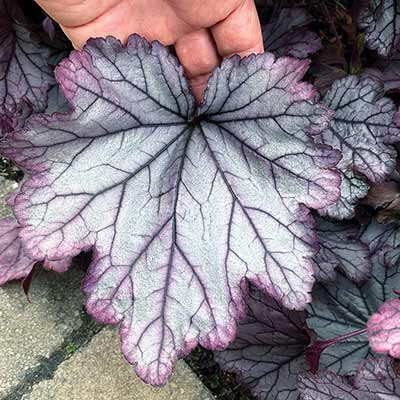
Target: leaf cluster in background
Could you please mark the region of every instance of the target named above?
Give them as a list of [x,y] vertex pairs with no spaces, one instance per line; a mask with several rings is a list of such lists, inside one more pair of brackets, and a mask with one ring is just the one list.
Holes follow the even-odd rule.
[[15,167],[24,171],[23,179],[8,201],[15,214],[0,221],[0,284],[22,278],[27,289],[37,263],[57,272],[66,272],[74,256],[93,249],[93,257],[84,286],[88,312],[101,322],[121,325],[122,352],[143,380],[154,385],[166,384],[176,360],[190,353],[198,344],[215,352],[215,360],[258,398],[267,400],[324,399],[399,399],[400,387],[395,358],[400,356],[400,172],[398,158],[400,69],[399,65],[400,5],[396,0],[346,1],[257,1],[264,34],[265,55],[225,59],[209,80],[203,104],[196,105],[183,70],[171,50],[132,34],[126,45],[113,38],[91,39],[81,52],[73,51],[58,27],[31,4],[2,0],[0,4],[0,149],[9,178],[16,178]]

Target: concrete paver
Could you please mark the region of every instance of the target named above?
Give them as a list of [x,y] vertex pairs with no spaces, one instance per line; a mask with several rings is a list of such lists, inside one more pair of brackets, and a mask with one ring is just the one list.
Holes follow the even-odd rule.
[[83,277],[83,272],[72,270],[66,274],[60,275],[43,271],[33,280],[30,292],[30,296],[32,303],[28,303],[19,282],[14,282],[6,285],[0,289],[0,398],[21,381],[29,370],[40,365],[43,359],[49,357],[57,348],[63,344],[65,338],[81,325],[81,315],[83,304],[83,298],[80,288],[80,282]]
[[72,358],[62,364],[51,381],[43,381],[34,387],[33,392],[23,397],[24,400],[41,400],[45,399],[60,400],[188,400],[211,400],[213,397],[184,362],[178,363],[169,384],[162,388],[154,388],[141,382],[134,373],[131,366],[124,360],[119,349],[119,337],[117,328],[107,328],[95,336],[89,345],[81,351],[77,352]]

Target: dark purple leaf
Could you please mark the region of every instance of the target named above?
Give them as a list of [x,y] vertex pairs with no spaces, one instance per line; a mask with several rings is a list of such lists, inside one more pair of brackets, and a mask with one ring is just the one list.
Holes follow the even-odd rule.
[[393,357],[400,358],[400,299],[395,299],[385,302],[379,309],[379,311],[371,316],[368,322],[368,336],[370,345],[373,351],[380,353],[387,353]]
[[215,359],[224,370],[236,373],[238,378],[239,382],[250,388],[252,392],[257,398],[265,400],[297,400],[296,385],[297,374],[308,370],[308,366],[304,356],[304,351],[310,340],[307,332],[304,328],[306,316],[305,312],[288,311],[273,299],[258,290],[251,288],[248,303],[248,311],[246,319],[240,322],[237,336],[235,340],[225,351],[215,352]]
[[357,373],[353,380],[353,385],[357,388],[372,392],[377,395],[379,400],[398,400],[400,397],[400,377],[395,372],[393,366],[393,360],[388,357],[379,357],[375,358],[370,358],[365,360],[360,363]]
[[298,379],[297,384],[300,394],[300,400],[398,400],[400,395],[400,378],[396,376],[392,366],[392,361],[388,358],[370,358],[360,363],[356,376],[352,378],[343,377],[336,374],[331,371],[325,370],[317,374],[307,373],[301,374]]
[[350,223],[334,223],[318,218],[317,231],[320,247],[320,251],[314,258],[316,266],[316,280],[323,282],[334,282],[337,277],[336,268],[340,269],[348,278],[356,282],[362,282],[369,278],[372,266],[369,254],[369,247],[357,238],[359,227]]
[[308,25],[312,22],[312,18],[304,9],[296,8],[284,8],[277,13],[268,24],[263,27],[264,46],[266,51],[272,52],[278,56],[292,56],[300,58],[305,58],[321,49],[321,41],[317,34],[308,29]]
[[328,146],[317,146],[309,134],[318,134],[327,124],[331,114],[325,107],[314,103],[315,92],[309,84],[300,82],[309,62],[286,58],[275,60],[271,53],[241,60],[237,57],[225,61],[210,79],[204,102],[197,112],[182,69],[172,55],[158,43],[150,44],[132,35],[126,48],[113,38],[91,40],[83,52],[75,52],[58,67],[57,74],[65,95],[74,110],[71,115],[57,114],[31,117],[27,130],[16,133],[4,151],[32,175],[16,198],[15,209],[23,228],[21,235],[34,258],[60,259],[94,247],[96,255],[85,284],[88,311],[99,320],[108,323],[121,323],[123,353],[145,381],[158,385],[165,383],[175,360],[189,352],[198,342],[207,348],[222,349],[233,339],[237,320],[244,315],[243,277],[263,288],[289,308],[303,309],[309,300],[313,281],[313,258],[317,247],[312,219],[306,207],[322,208],[338,199],[339,174],[330,169],[338,162],[339,154]]
[[27,28],[25,24],[18,23],[10,13],[10,7],[16,7],[16,1],[2,0],[0,3],[0,114],[7,113],[13,115],[17,110],[22,101],[29,102],[36,113],[45,110],[48,89],[55,83],[52,70],[48,65],[48,58],[50,55],[50,49],[43,45],[37,36]]
[[6,111],[2,114],[0,114],[0,137],[4,137],[5,135],[10,133],[16,130],[23,128],[27,119],[32,113],[32,108],[30,104],[22,100],[18,105],[14,113],[10,113]]
[[354,388],[346,377],[340,376],[333,372],[328,370],[324,370],[317,374],[308,373],[300,375],[297,382],[297,386],[300,393],[300,400],[379,400],[375,395],[364,390],[358,390]]
[[57,66],[61,60],[69,56],[69,55],[73,49],[71,42],[67,37],[58,24],[53,23],[54,31],[54,37],[50,38],[48,33],[44,31],[39,31],[37,32],[44,46],[49,48],[50,54],[49,58],[47,60],[48,64],[49,64],[53,67]]
[[0,31],[3,31],[3,28],[8,26],[10,22],[13,23],[13,22],[21,24],[26,24],[27,22],[23,12],[19,4],[19,1],[9,0],[0,0],[0,25],[2,28]]
[[[316,333],[320,340],[328,340],[357,331],[365,329],[368,320],[373,313],[377,311],[380,305],[387,300],[396,298],[394,291],[400,284],[400,263],[390,268],[385,267],[380,263],[381,258],[375,254],[372,273],[373,278],[360,286],[339,274],[337,280],[334,284],[318,284],[313,292],[313,302],[309,306],[309,316],[307,320],[309,325]],[[371,354],[367,334],[355,336],[348,340],[337,343],[324,350],[321,357],[321,366],[342,374],[354,372],[358,363]]]
[[378,263],[390,267],[399,265],[400,259],[400,224],[380,224],[372,221],[362,230],[360,238],[365,243],[369,245],[371,253],[373,257],[373,262]]
[[371,68],[369,68],[364,71],[364,75],[371,77],[382,82],[383,82],[385,91],[400,91],[400,53],[397,52],[392,56],[388,59],[381,59]]
[[314,84],[321,94],[325,95],[330,89],[334,81],[347,77],[349,66],[345,57],[343,47],[336,43],[325,46],[315,61],[311,66],[310,70],[310,74],[313,78]]
[[34,264],[32,268],[28,274],[23,278],[22,283],[22,287],[28,302],[30,302],[29,293],[33,277],[34,274],[36,269],[37,264]]
[[375,50],[382,56],[389,56],[391,52],[398,49],[400,30],[400,5],[398,0],[371,0],[368,8],[361,13],[359,21],[360,28],[365,29],[365,36],[367,45],[370,49]]
[[350,76],[336,82],[324,98],[324,102],[336,112],[328,128],[316,140],[322,143],[328,144],[340,150],[344,156],[337,166],[343,172],[342,194],[339,202],[319,212],[324,215],[340,219],[354,217],[354,208],[358,201],[367,194],[367,186],[355,174],[363,175],[371,182],[380,182],[393,171],[396,165],[397,152],[391,144],[400,140],[400,130],[394,123],[396,108],[391,100],[383,97],[384,93],[381,83],[370,79],[361,79],[355,76]]

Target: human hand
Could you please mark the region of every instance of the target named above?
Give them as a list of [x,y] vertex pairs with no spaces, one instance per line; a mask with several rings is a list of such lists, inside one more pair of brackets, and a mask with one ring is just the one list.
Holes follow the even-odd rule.
[[150,41],[158,40],[165,45],[174,45],[180,61],[184,67],[195,97],[200,102],[203,96],[209,75],[220,64],[220,59],[235,54],[243,56],[264,51],[260,24],[253,0],[103,0],[35,0],[53,19],[58,22],[75,47],[80,49],[90,37],[101,37],[112,35],[125,42],[131,33],[138,33]]

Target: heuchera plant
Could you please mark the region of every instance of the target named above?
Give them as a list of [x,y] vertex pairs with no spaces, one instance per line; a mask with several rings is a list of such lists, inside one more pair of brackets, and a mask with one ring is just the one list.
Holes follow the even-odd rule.
[[0,1],[0,153],[24,171],[24,178],[8,201],[15,215],[0,220],[0,285],[21,278],[27,290],[36,264],[57,272],[67,271],[73,257],[86,250],[94,253],[83,288],[87,300],[86,309],[99,322],[121,325],[122,351],[143,381],[155,385],[166,384],[175,363],[199,344],[215,351],[215,358],[222,368],[233,372],[259,399],[395,399],[400,397],[400,385],[393,359],[400,356],[400,265],[399,176],[396,143],[400,141],[399,117],[396,97],[384,94],[400,88],[396,78],[400,19],[397,1],[372,1],[357,10],[368,48],[384,58],[355,75],[347,75],[331,83],[322,97],[310,82],[321,76],[306,72],[323,45],[318,34],[312,30],[313,18],[302,8],[278,8],[268,17],[262,12],[265,54],[226,59],[211,76],[202,104],[195,102],[183,70],[171,50],[133,34],[124,45],[113,37],[90,39],[82,51],[68,51],[65,38],[46,15],[39,24],[26,17],[15,1]]

